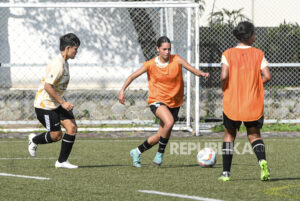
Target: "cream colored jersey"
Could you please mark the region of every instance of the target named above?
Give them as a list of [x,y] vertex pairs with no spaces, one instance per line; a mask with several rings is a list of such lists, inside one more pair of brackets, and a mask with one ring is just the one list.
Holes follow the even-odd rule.
[[47,83],[53,85],[53,87],[56,93],[60,96],[62,96],[67,88],[69,81],[70,77],[69,72],[69,65],[64,59],[61,54],[60,54],[50,61],[51,62],[47,65],[45,74],[43,78],[42,77],[41,85],[39,88],[35,98],[34,105],[35,108],[39,108],[47,110],[51,110],[55,109],[61,105],[53,98],[48,94],[44,88],[45,83]]

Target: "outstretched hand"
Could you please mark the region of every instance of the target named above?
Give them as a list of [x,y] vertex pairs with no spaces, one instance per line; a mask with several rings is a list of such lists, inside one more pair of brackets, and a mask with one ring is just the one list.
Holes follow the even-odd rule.
[[124,104],[125,102],[125,95],[123,91],[120,91],[118,99],[121,104]]

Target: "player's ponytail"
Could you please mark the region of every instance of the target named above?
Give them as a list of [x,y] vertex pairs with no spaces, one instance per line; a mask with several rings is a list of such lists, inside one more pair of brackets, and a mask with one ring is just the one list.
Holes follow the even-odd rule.
[[233,34],[238,40],[243,42],[244,41],[248,41],[253,34],[254,32],[254,25],[250,22],[246,21],[242,21],[244,22],[240,22],[235,28],[234,27]]

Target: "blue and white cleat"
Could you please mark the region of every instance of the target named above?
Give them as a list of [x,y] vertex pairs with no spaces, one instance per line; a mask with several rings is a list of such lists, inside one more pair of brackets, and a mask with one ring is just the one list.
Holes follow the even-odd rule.
[[130,152],[130,155],[133,159],[133,166],[139,168],[141,168],[140,157],[141,154],[138,152],[136,148],[134,150],[133,148]]
[[153,163],[157,165],[161,165],[162,164],[163,154],[164,153],[157,152],[155,157],[153,161]]

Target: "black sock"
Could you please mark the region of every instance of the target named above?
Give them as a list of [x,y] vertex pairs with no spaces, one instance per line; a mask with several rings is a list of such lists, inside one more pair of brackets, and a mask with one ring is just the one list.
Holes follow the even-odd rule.
[[142,143],[142,144],[138,146],[139,151],[142,153],[147,150],[151,148],[153,146],[146,141],[148,140],[144,141],[144,143]]
[[223,172],[230,172],[231,166],[233,155],[234,147],[234,143],[232,142],[223,142],[223,148],[222,152],[223,162]]
[[61,146],[61,150],[58,161],[61,163],[67,161],[68,158],[71,152],[73,145],[75,141],[75,135],[70,135],[66,133],[65,133],[63,137]]
[[32,140],[35,144],[44,144],[51,143],[53,142],[51,138],[50,132],[46,132],[42,133],[34,137]]
[[252,145],[253,150],[257,157],[258,161],[262,160],[266,160],[265,147],[263,140],[257,140],[253,142]]
[[161,137],[160,136],[159,145],[158,152],[163,153],[164,153],[166,147],[168,143],[168,141],[169,139]]

